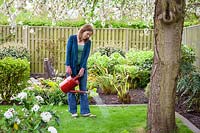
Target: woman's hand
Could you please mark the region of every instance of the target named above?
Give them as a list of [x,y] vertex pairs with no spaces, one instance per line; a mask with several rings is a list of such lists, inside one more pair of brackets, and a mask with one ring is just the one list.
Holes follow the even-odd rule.
[[72,71],[70,66],[66,66],[66,73],[70,75],[72,74]]
[[79,71],[78,75],[81,77],[84,75],[84,68],[81,68]]

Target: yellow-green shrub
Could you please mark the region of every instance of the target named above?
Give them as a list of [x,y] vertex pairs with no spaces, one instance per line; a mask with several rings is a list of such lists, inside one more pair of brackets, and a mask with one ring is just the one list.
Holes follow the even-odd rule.
[[0,94],[3,100],[4,101],[9,102],[12,95],[14,95],[20,92],[21,92],[21,90],[25,88],[28,78],[29,80],[30,74],[30,65],[27,59],[17,59],[10,57],[5,57],[4,59],[0,60]]

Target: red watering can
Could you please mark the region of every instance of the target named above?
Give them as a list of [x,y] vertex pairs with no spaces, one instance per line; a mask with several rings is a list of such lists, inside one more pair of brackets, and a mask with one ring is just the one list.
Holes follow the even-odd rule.
[[58,85],[60,86],[62,92],[67,93],[73,90],[79,83],[78,79],[79,77],[80,76],[76,76],[72,78],[70,75],[69,77],[68,77]]
[[80,77],[78,74],[77,76],[72,78],[71,76],[68,77],[63,81],[59,84],[60,88],[63,93],[69,93],[67,92],[76,93],[89,93],[87,91],[75,90],[74,89],[79,83],[78,77],[79,78]]

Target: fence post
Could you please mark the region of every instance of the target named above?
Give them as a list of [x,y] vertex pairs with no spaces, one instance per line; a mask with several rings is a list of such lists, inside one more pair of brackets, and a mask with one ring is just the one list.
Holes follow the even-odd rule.
[[126,53],[129,49],[129,30],[130,29],[126,28],[126,40],[125,44],[126,48]]
[[24,26],[23,28],[23,32],[22,37],[23,37],[23,41],[22,41],[25,46],[26,44],[26,49],[27,47],[29,51],[30,50],[28,46],[28,38],[29,40],[28,35],[28,26]]

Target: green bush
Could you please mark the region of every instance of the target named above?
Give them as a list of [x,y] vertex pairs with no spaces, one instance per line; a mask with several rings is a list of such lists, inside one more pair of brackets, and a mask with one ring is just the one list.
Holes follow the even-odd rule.
[[100,55],[105,55],[109,57],[110,56],[112,56],[110,55],[114,53],[117,52],[124,57],[125,56],[125,52],[120,49],[121,48],[109,47],[102,47],[97,49],[93,52],[99,52],[102,54]]
[[87,64],[89,71],[89,73],[91,73],[96,76],[103,75],[106,73],[108,73],[109,61],[109,57],[108,57],[105,55],[101,56],[101,53],[97,52],[95,53],[91,56],[89,57],[88,62],[88,66]]
[[49,79],[42,79],[40,80],[41,84],[42,85],[35,85],[33,90],[35,94],[35,96],[39,95],[39,96],[43,97],[44,100],[44,104],[47,105],[51,104],[56,105],[68,104],[67,103],[67,95],[63,93],[60,89],[58,84],[60,83],[53,81]]
[[184,97],[184,104],[186,104],[188,108],[189,109],[196,110],[194,111],[200,112],[200,73],[193,64],[195,60],[195,53],[193,49],[185,45],[183,45],[181,49],[181,60],[180,71],[177,84],[177,90],[178,98]]
[[190,73],[186,75],[185,75],[178,80],[177,89],[177,93],[179,94],[179,98],[183,96],[184,97],[185,97],[184,105],[185,104],[186,104],[189,110],[190,109],[197,111],[195,112],[200,112],[200,72],[196,72],[194,71]]
[[0,60],[0,93],[3,100],[4,101],[9,102],[11,97],[12,96],[20,92],[25,88],[30,75],[30,65],[27,59],[15,59],[11,57],[5,57],[4,59]]
[[27,49],[28,48],[23,47],[19,47],[9,46],[8,47],[4,47],[1,49],[0,50],[0,59],[2,59],[6,57],[10,57],[17,58],[25,59],[25,58],[29,60],[30,60],[30,55]]
[[195,58],[195,54],[194,49],[191,48],[185,45],[182,45],[181,50],[181,59],[180,72],[180,76],[185,75],[193,71],[194,71],[195,68],[194,68],[193,64],[196,59]]

